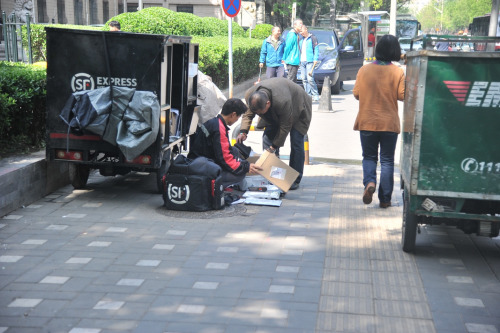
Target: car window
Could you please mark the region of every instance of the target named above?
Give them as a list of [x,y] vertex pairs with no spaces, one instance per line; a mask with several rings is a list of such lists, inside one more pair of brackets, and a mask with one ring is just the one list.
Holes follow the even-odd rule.
[[360,51],[361,49],[360,36],[360,31],[351,31],[346,37],[344,40],[342,48],[346,48],[346,46],[351,46],[354,48],[351,50],[356,51]]
[[[321,45],[320,46],[320,50],[325,49],[323,48],[333,49],[337,47],[337,42],[334,33],[331,31],[325,30],[321,30],[309,29],[309,32],[316,36],[318,40],[318,44],[323,44]],[[286,29],[282,34],[282,38],[286,39],[286,36],[290,29]]]
[[[318,30],[310,30],[311,33],[316,36],[318,40],[318,44],[327,44],[322,46],[326,47],[331,48],[336,48],[337,46],[335,36],[332,31]],[[320,45],[321,49],[322,45]]]

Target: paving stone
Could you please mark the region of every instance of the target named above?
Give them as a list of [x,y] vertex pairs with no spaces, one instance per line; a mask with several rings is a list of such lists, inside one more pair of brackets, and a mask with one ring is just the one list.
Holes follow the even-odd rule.
[[48,241],[44,239],[28,239],[21,244],[26,245],[42,245],[46,243]]
[[3,255],[1,256],[0,257],[0,262],[7,263],[15,263],[24,258],[24,256],[19,256],[7,255]]
[[100,310],[117,310],[121,308],[124,304],[124,302],[116,301],[99,301],[93,308],[93,309]]
[[63,284],[67,282],[70,278],[71,277],[57,276],[46,276],[45,278],[40,281],[40,283],[55,284]]
[[446,276],[447,279],[449,283],[459,283],[470,284],[474,283],[472,277],[468,276]]
[[206,307],[203,305],[202,305],[182,304],[178,307],[177,312],[181,313],[200,314],[204,312]]
[[219,282],[209,282],[197,281],[193,286],[194,289],[198,289],[213,290],[217,289],[219,285]]
[[141,286],[145,280],[143,279],[122,279],[117,282],[117,285],[122,286]]
[[454,297],[455,302],[460,306],[479,307],[483,308],[485,307],[481,299],[474,298]]
[[498,332],[497,328],[493,325],[489,325],[473,323],[465,323],[466,329],[467,327],[468,332],[473,333],[498,333]]
[[24,307],[29,308],[37,306],[39,303],[43,301],[43,299],[33,299],[23,298],[20,298],[16,299],[7,306],[10,307]]
[[269,288],[269,292],[272,293],[286,293],[293,294],[295,290],[295,288],[294,286],[276,285],[271,285]]
[[93,258],[79,257],[72,257],[65,262],[68,264],[85,264],[89,263],[92,259]]

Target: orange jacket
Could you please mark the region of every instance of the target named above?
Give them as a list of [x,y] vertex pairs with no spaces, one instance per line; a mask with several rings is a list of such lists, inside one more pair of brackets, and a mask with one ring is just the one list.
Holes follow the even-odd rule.
[[360,68],[358,72],[353,92],[354,96],[359,102],[359,111],[354,126],[354,130],[377,131],[386,131],[400,133],[400,122],[398,112],[397,100],[404,101],[405,85],[405,77],[403,69],[393,64],[384,65],[375,63],[370,63]]

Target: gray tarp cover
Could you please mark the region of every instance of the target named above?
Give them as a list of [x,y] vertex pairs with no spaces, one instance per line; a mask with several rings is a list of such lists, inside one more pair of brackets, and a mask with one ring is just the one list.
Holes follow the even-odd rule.
[[[99,135],[106,141],[118,147],[127,160],[132,160],[138,156],[147,148],[155,142],[158,134],[159,128],[160,105],[155,94],[148,91],[137,91],[133,88],[113,87],[113,106],[111,111],[110,91],[108,87],[87,91],[74,93],[62,111],[60,116],[72,129],[85,130]],[[85,99],[91,104],[78,102]]]

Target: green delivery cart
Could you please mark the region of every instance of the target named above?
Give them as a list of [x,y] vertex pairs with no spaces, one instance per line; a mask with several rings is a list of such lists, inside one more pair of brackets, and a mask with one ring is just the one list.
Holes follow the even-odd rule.
[[433,45],[442,40],[452,43],[467,43],[479,49],[500,39],[492,37],[474,38],[462,38],[425,35],[420,38],[427,47],[419,51],[410,51],[407,55],[406,82],[402,136],[401,171],[401,186],[403,193],[402,249],[406,252],[413,252],[421,224],[431,225],[444,224],[456,227],[469,234],[474,233],[481,236],[495,237],[499,236],[500,218],[500,52],[456,52],[434,51]]

